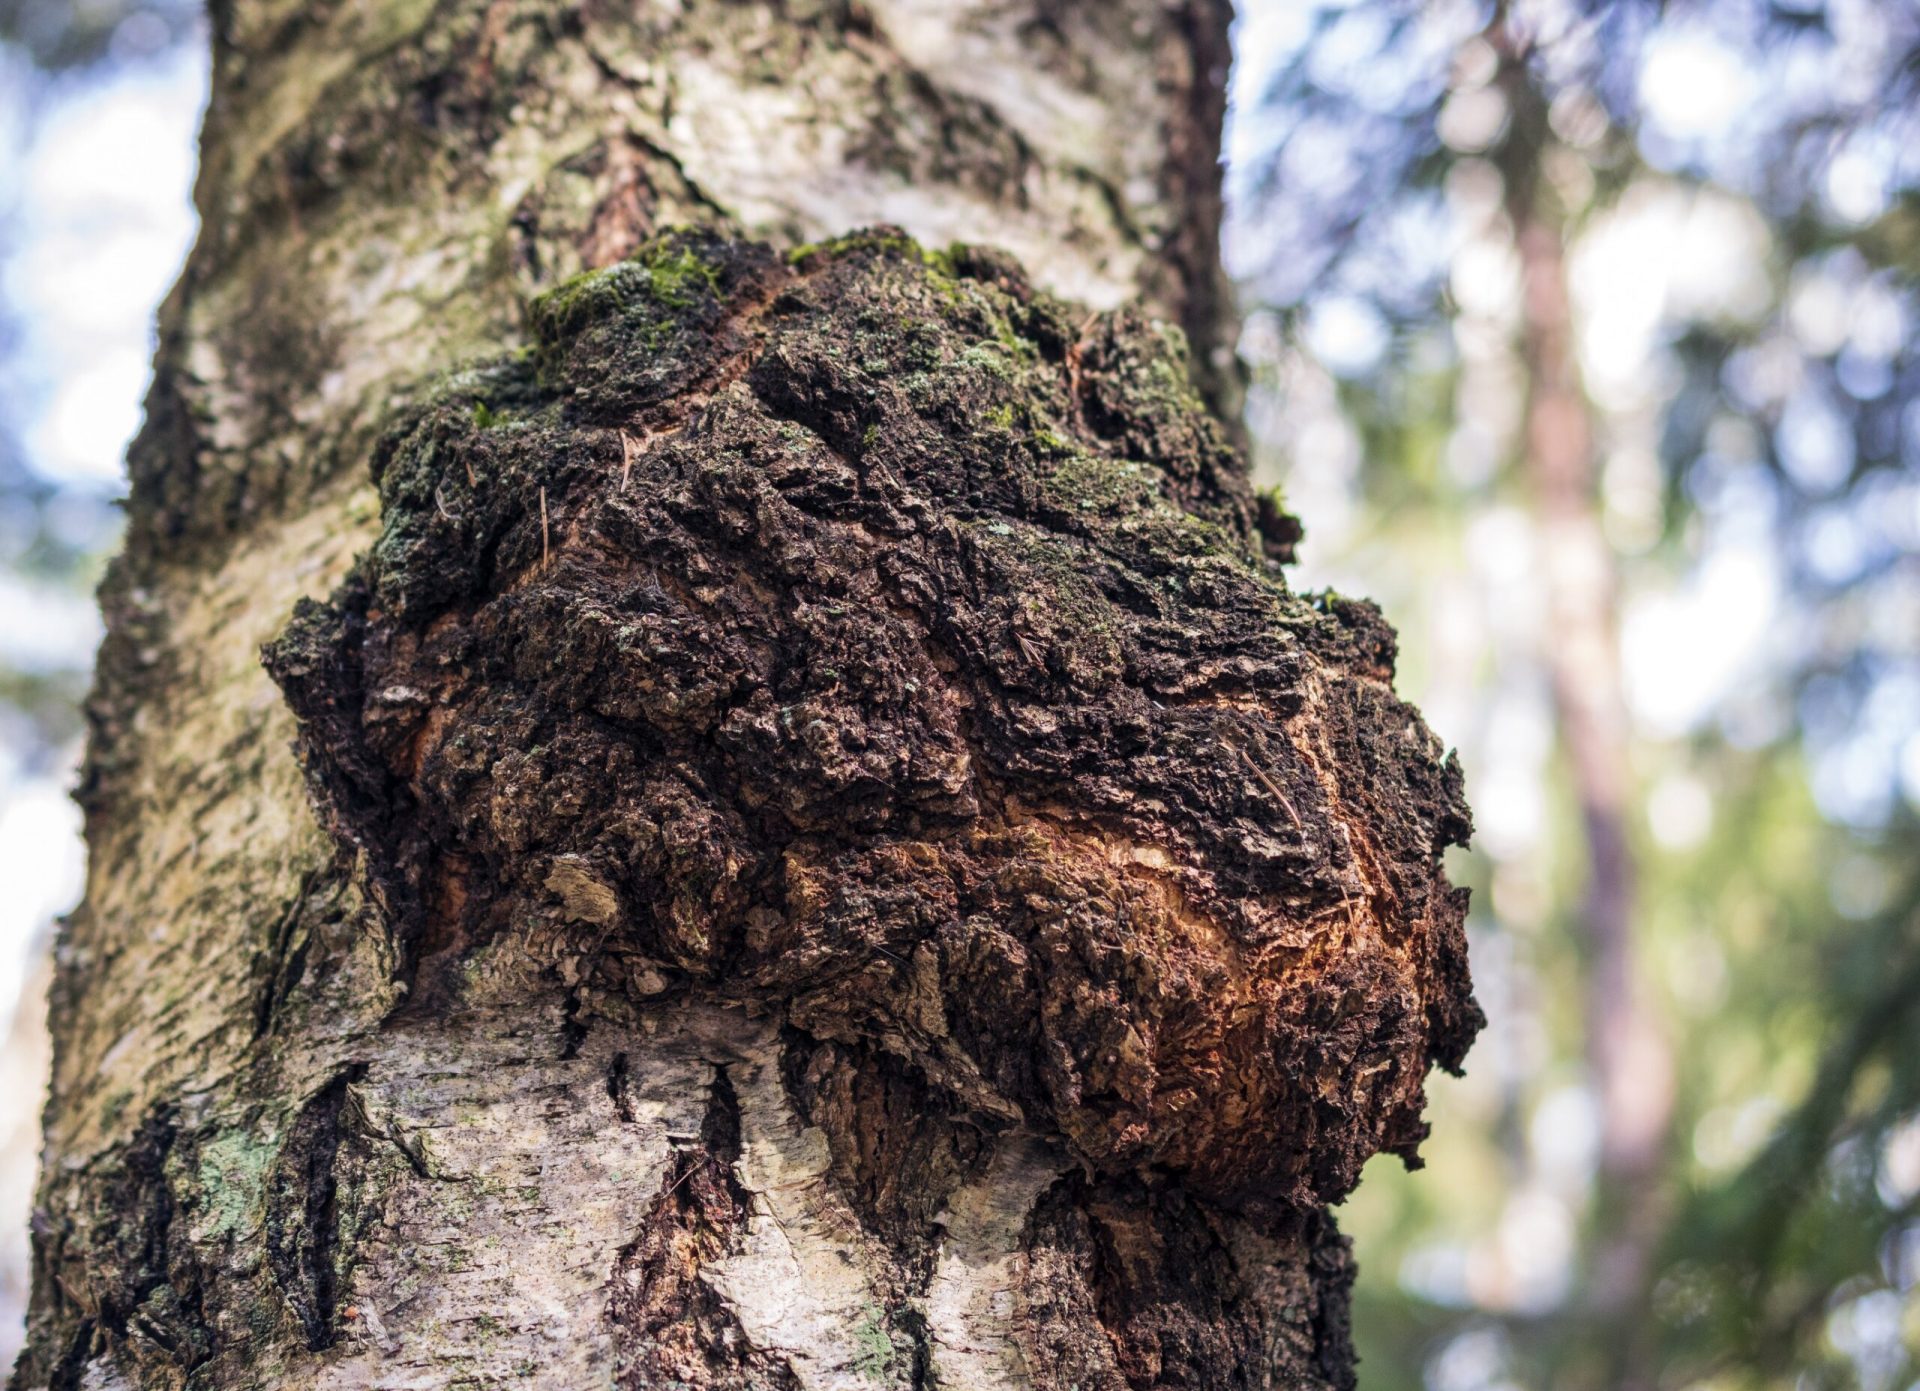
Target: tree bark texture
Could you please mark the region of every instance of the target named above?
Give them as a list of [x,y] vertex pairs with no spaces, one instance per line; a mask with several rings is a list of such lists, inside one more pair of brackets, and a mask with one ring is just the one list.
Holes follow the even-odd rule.
[[129,546],[113,571],[84,799],[93,858],[87,902],[62,932],[30,1338],[16,1387],[1220,1387],[1350,1385],[1349,1256],[1326,1211],[1380,1149],[1413,1156],[1428,1066],[1457,1066],[1478,1022],[1441,850],[1468,832],[1457,769],[1391,688],[1392,635],[1365,603],[1289,593],[1279,572],[1289,521],[1255,497],[1217,409],[1234,397],[1214,242],[1226,13],[1212,2],[544,5],[530,0],[235,3],[217,8],[215,88],[204,135],[201,240],[164,315],[148,425],[133,450]]

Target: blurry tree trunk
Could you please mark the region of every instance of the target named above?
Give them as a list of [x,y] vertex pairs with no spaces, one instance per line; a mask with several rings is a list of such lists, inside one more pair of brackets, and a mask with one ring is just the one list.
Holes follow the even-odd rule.
[[[358,685],[377,663],[430,653],[464,618],[408,630],[381,585],[423,552],[397,525],[456,526],[502,496],[486,469],[521,433],[488,381],[547,391],[520,349],[527,299],[681,224],[795,244],[867,224],[1009,248],[1038,285],[1102,310],[1136,298],[1187,330],[1196,376],[1216,408],[1236,405],[1216,232],[1228,7],[1220,0],[1027,3],[456,0],[215,0],[213,89],[202,142],[200,241],[163,313],[147,425],[132,450],[128,546],[111,573],[84,802],[92,857],[87,901],[61,934],[29,1340],[15,1387],[1190,1387],[1347,1384],[1346,1251],[1321,1208],[1376,1147],[1412,1152],[1428,1057],[1456,1065],[1472,1030],[1456,897],[1433,887],[1440,846],[1464,833],[1457,774],[1384,690],[1391,648],[1359,605],[1296,616],[1337,649],[1288,709],[1366,703],[1345,729],[1438,820],[1328,812],[1343,775],[1332,745],[1269,749],[1258,693],[1210,696],[1206,654],[1168,670],[1203,719],[1252,732],[1222,777],[1251,856],[1304,867],[1295,902],[1316,915],[1189,987],[1180,932],[1215,941],[1159,849],[1074,830],[1065,814],[1011,804],[981,857],[1043,842],[1140,898],[1137,936],[1044,947],[1095,972],[1107,955],[1135,974],[1061,1002],[1040,1069],[1127,1069],[1156,1037],[1100,1025],[1118,991],[1230,1001],[1243,971],[1306,971],[1239,1010],[1223,1043],[1199,1012],[1191,1084],[1163,1078],[1176,1181],[1073,1161],[1100,1137],[1005,1103],[1024,1078],[902,1062],[917,1044],[724,990],[730,971],[786,928],[757,909],[718,947],[704,934],[757,830],[699,820],[666,790],[622,836],[712,893],[658,909],[682,955],[655,961],[608,940],[630,909],[587,855],[487,862],[419,850],[428,815],[394,779],[452,767],[453,658],[409,684]],[[1099,383],[1153,380],[1166,431],[1137,449],[1198,462],[1176,485],[1249,535],[1246,483],[1189,418],[1154,329],[1067,319],[995,257],[965,253],[928,270],[884,236],[858,243],[873,278],[935,306],[928,321],[996,304],[1025,324],[954,359],[992,389],[1051,343],[1081,430],[1133,428]],[[543,354],[596,313],[711,311],[706,352],[751,316],[805,316],[833,277],[686,243],[633,272],[543,301]],[[601,536],[558,473],[523,498],[498,552],[528,566],[503,601],[546,602]],[[600,468],[591,505],[611,529],[663,453],[638,425],[563,434],[528,469]],[[579,759],[524,787],[505,771],[549,754],[539,733],[483,763],[470,786],[496,830],[531,785],[521,836],[608,809],[567,789]],[[901,848],[874,884],[840,885],[796,847],[786,855],[788,906],[917,913],[927,850]],[[1109,670],[1075,610],[1037,602],[994,631],[1052,682]],[[847,994],[908,992],[906,1033],[945,1037],[937,952],[880,936]],[[805,431],[772,432],[741,488],[821,470],[808,499],[829,511],[853,483]],[[875,427],[840,438],[824,396],[864,328],[800,364],[829,384],[791,407],[885,482]],[[664,558],[638,584],[629,617],[733,602]],[[693,443],[743,415],[688,418],[710,398],[761,408],[720,368],[661,404]],[[1068,450],[1011,409],[953,421],[1029,453]],[[1014,916],[1038,914],[1047,883],[1009,866],[992,887]],[[1277,1154],[1300,1169],[1263,1205],[1220,1175],[1272,1171]],[[463,464],[408,502],[404,469],[438,449]],[[586,419],[621,376],[582,368],[567,380]],[[643,376],[682,342],[664,319],[625,370]],[[1313,1046],[1270,1079],[1273,1018]],[[1307,1087],[1287,1128],[1261,1109],[1265,1084]],[[1084,893],[1059,909],[1098,936],[1120,918]],[[793,947],[778,961],[795,995],[828,965]],[[411,743],[376,767],[366,741],[417,716]],[[381,519],[365,461],[380,453],[388,538],[360,571]],[[1257,1144],[1206,1154],[1214,1128],[1258,1123]],[[809,718],[806,739],[856,739],[830,705]],[[950,803],[965,792],[965,760],[925,774]],[[727,736],[780,740],[793,704]],[[985,557],[1005,532],[941,524]],[[540,625],[487,660],[533,660]],[[268,643],[301,725],[261,666]],[[1175,935],[1162,961],[1143,945],[1154,922]],[[318,820],[293,744],[328,799]],[[688,526],[732,516],[717,493]],[[1344,972],[1321,1002],[1313,971]],[[496,367],[433,385],[475,358]],[[1086,1107],[1112,1102],[1087,1073]]]
[[[1631,845],[1632,767],[1618,650],[1617,573],[1600,520],[1600,472],[1592,413],[1580,381],[1566,255],[1566,229],[1543,171],[1552,143],[1544,101],[1502,26],[1495,26],[1510,114],[1501,167],[1521,277],[1521,357],[1528,384],[1523,457],[1537,520],[1548,603],[1544,656],[1551,675],[1560,739],[1579,804],[1588,869],[1579,912],[1585,959],[1587,1052],[1600,1108],[1599,1222],[1590,1293],[1601,1314],[1621,1319],[1639,1311],[1664,1210],[1657,1186],[1672,1106],[1672,1067],[1668,1048],[1635,972],[1635,862]],[[1632,1367],[1634,1338],[1618,1340],[1620,1384],[1637,1384],[1646,1369]]]

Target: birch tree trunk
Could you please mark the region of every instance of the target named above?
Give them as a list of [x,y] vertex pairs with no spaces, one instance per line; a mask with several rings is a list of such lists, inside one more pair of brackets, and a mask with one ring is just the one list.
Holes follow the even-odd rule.
[[102,593],[109,618],[82,794],[93,858],[87,900],[61,935],[29,1341],[15,1387],[1228,1387],[1351,1385],[1347,1250],[1326,1212],[1378,1150],[1413,1154],[1429,1065],[1457,1066],[1478,1023],[1441,850],[1468,832],[1457,769],[1391,688],[1392,635],[1364,603],[1291,595],[1278,571],[1291,521],[1252,495],[1226,423],[1236,388],[1215,246],[1227,11],[1218,0],[549,3],[545,0],[225,0],[212,13],[216,59],[198,190],[202,237],[164,310],[147,426],[132,450],[128,543]]

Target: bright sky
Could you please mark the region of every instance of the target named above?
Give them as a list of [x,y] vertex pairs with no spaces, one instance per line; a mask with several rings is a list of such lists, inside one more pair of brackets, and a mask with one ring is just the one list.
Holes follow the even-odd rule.
[[120,76],[62,82],[36,125],[22,168],[15,214],[17,234],[3,269],[5,297],[26,331],[18,356],[28,371],[29,403],[26,433],[30,464],[52,477],[118,492],[125,446],[136,428],[148,373],[154,308],[178,272],[195,226],[189,196],[193,167],[193,142],[205,79],[203,58],[193,45],[181,45],[168,56]]
[[[0,287],[21,334],[0,375],[24,439],[27,466],[53,481],[111,496],[122,491],[124,449],[137,426],[149,372],[155,308],[177,274],[195,227],[190,201],[195,136],[206,79],[203,46],[186,42],[160,58],[51,82],[38,109],[27,107],[30,81],[0,82],[0,148],[0,215],[9,234],[0,254]],[[0,1038],[11,1020],[28,960],[53,918],[78,900],[83,869],[78,812],[67,797],[72,757],[54,770],[22,754],[0,728],[0,880],[9,886],[0,900]],[[0,573],[0,658],[24,672],[86,669],[102,630],[90,597],[30,576]]]

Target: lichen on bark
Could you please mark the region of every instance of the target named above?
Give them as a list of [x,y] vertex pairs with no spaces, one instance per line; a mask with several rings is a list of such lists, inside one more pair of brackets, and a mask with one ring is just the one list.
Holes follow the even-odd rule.
[[593,946],[584,999],[718,998],[773,1015],[805,1037],[891,1057],[987,1130],[1038,1135],[1089,1176],[1289,1220],[1343,1197],[1374,1152],[1415,1155],[1428,1068],[1457,1067],[1480,1021],[1466,981],[1462,892],[1448,888],[1439,858],[1469,830],[1457,766],[1392,689],[1393,635],[1369,604],[1290,592],[1276,559],[1291,533],[1250,491],[1242,463],[1190,387],[1178,332],[1130,311],[1092,315],[1032,289],[1008,258],[965,246],[936,253],[883,229],[778,258],[762,245],[674,233],[533,303],[529,351],[458,376],[391,428],[374,462],[385,513],[381,540],[330,603],[306,603],[266,657],[301,721],[308,769],[336,837],[363,852],[416,1009],[457,1010],[462,954],[557,915]]

